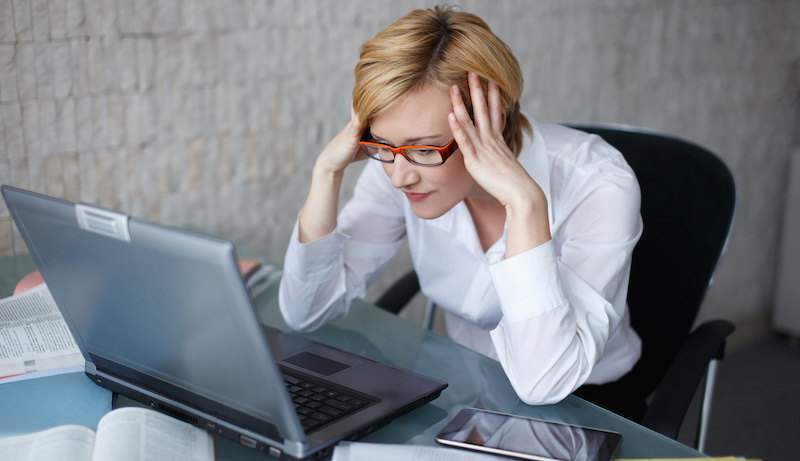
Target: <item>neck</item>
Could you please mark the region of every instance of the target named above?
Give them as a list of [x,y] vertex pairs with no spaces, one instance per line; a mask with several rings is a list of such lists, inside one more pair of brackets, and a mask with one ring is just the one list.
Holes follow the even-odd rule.
[[490,196],[483,198],[468,197],[464,201],[470,213],[479,239],[484,253],[502,236],[506,218],[506,210],[497,200]]

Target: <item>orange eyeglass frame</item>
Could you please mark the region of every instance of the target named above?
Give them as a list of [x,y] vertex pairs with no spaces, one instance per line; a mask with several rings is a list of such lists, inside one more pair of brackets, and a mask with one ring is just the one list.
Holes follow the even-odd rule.
[[[458,148],[455,138],[443,147],[423,145],[411,145],[395,147],[386,144],[369,141],[371,134],[367,129],[358,143],[367,155],[371,158],[384,163],[394,163],[394,158],[390,161],[377,158],[369,154],[364,147],[369,146],[384,148],[392,152],[395,156],[399,154],[403,156],[409,163],[421,166],[437,166],[443,164]],[[406,149],[429,149],[436,150],[440,155],[442,159],[441,163],[429,164],[424,164],[416,162],[407,156],[404,151]]]

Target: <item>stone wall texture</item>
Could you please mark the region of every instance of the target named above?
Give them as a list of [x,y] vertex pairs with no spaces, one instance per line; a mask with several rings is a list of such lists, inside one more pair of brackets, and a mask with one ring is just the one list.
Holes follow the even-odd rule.
[[[165,224],[202,228],[281,261],[295,217],[304,199],[316,153],[348,120],[352,73],[360,44],[409,9],[435,5],[429,1],[257,0],[0,0],[0,182],[70,199],[86,201]],[[771,306],[789,158],[799,142],[800,0],[709,0],[704,2],[645,0],[464,0],[456,4],[483,17],[518,56],[527,81],[522,106],[542,120],[609,122],[643,126],[692,140],[718,153],[731,168],[738,184],[738,208],[733,233],[701,317],[726,317],[738,323],[740,338],[766,330]],[[0,255],[25,250],[4,205],[0,205]],[[400,254],[379,287],[410,266],[408,255]],[[349,196],[359,166],[348,174],[343,198]]]

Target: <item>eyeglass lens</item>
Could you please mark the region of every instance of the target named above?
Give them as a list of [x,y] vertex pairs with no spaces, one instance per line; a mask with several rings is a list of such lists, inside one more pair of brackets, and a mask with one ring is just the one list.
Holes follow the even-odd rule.
[[[443,160],[441,155],[436,149],[416,148],[406,148],[402,151],[410,161],[423,165],[434,165],[442,163]],[[364,148],[368,155],[384,162],[390,162],[394,161],[394,153],[388,148],[375,145],[363,145]]]

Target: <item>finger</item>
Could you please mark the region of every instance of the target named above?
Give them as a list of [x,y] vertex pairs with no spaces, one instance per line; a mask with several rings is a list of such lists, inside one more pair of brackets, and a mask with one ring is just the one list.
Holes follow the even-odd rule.
[[464,132],[465,136],[470,136],[474,131],[474,126],[469,113],[465,105],[459,89],[457,85],[453,85],[450,92],[451,104],[453,108],[453,113],[460,129]]
[[482,87],[480,77],[471,71],[468,75],[468,79],[470,91],[470,96],[473,108],[474,124],[483,132],[487,132],[491,130],[491,121],[489,113],[489,109],[487,105],[487,101]]
[[345,129],[344,134],[347,138],[349,142],[356,144],[361,140],[367,128],[366,124],[362,123],[355,109],[351,107],[351,118]]
[[359,118],[354,106],[352,104],[351,106],[351,121],[355,121],[358,123],[360,123]]
[[496,133],[502,133],[504,128],[504,111],[502,104],[499,85],[492,81],[490,81],[488,85],[488,93],[489,91],[488,99],[492,130]]
[[448,116],[448,123],[464,159],[473,157],[475,150],[474,145],[471,138],[465,129],[464,124],[459,121],[455,112],[451,112]]
[[361,121],[359,116],[354,107],[351,104],[351,117],[349,125],[351,127],[359,132],[359,140],[360,138],[360,134],[366,129],[366,125]]
[[342,134],[346,137],[348,143],[354,151],[351,161],[359,161],[367,158],[366,154],[358,143],[361,139],[367,127],[362,122],[354,107],[351,104],[351,118]]

